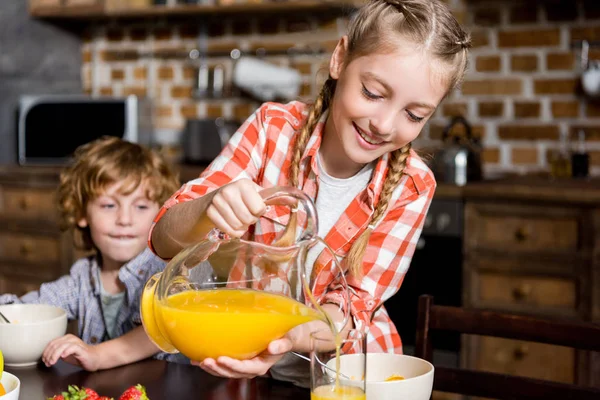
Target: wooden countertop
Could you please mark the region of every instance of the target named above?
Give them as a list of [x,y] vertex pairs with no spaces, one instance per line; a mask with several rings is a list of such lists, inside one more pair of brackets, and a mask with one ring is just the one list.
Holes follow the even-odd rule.
[[553,203],[567,203],[583,205],[600,206],[600,178],[580,179],[555,179],[539,177],[520,177],[515,178],[485,181],[468,184],[462,190],[463,197],[466,201],[480,199],[517,200]]
[[[2,182],[20,186],[53,187],[58,184],[60,172],[64,166],[29,166],[7,165],[0,165],[0,181]],[[176,164],[175,169],[180,173],[180,181],[185,182],[197,178],[206,166],[200,165]]]
[[461,187],[442,183],[438,183],[434,198],[453,199],[461,198],[467,201],[486,200],[495,199],[505,201],[520,201],[554,203],[568,203],[581,205],[600,206],[600,178],[580,179],[553,179],[545,177],[512,177],[503,179],[487,180],[470,183]]
[[[600,178],[578,179],[554,179],[538,176],[518,176],[470,183],[462,187],[442,183],[438,183],[434,198],[455,199],[461,198],[470,201],[481,199],[490,199],[522,201],[533,201],[555,203],[570,203],[582,205],[600,206]],[[24,167],[13,165],[0,165],[0,182],[9,183],[16,185],[44,187],[53,187],[57,185],[61,166],[32,166]],[[185,182],[197,178],[206,166],[200,165],[178,164],[176,168],[180,175],[180,181]]]

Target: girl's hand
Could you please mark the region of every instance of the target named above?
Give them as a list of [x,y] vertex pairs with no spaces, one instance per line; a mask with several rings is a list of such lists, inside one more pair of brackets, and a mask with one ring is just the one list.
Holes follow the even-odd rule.
[[79,338],[71,334],[67,334],[50,342],[46,347],[42,355],[42,361],[49,367],[55,364],[60,358],[71,364],[79,366],[89,371],[96,371],[98,368],[98,356],[95,346],[88,345]]
[[206,215],[213,224],[220,230],[234,237],[241,237],[247,230],[249,226],[257,222],[258,218],[263,215],[266,210],[266,205],[262,198],[258,192],[263,189],[251,180],[246,179],[242,179],[226,185],[217,190],[206,210]]
[[253,358],[248,360],[238,360],[227,357],[219,357],[217,360],[208,358],[200,362],[192,361],[192,364],[200,366],[205,371],[215,376],[229,378],[247,378],[249,379],[266,374],[271,367],[288,352],[292,350],[292,341],[287,338],[282,338],[271,342],[268,347],[264,352]]

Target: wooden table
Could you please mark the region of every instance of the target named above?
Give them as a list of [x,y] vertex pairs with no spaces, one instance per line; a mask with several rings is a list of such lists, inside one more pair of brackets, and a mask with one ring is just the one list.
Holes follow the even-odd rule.
[[309,391],[287,383],[265,378],[257,378],[250,380],[223,379],[214,377],[206,373],[198,367],[155,360],[147,360],[133,364],[108,370],[89,372],[62,362],[51,368],[40,365],[28,368],[5,368],[21,380],[20,400],[43,400],[66,389],[69,384],[94,388],[101,395],[112,397],[116,400],[127,387],[139,383],[145,385],[150,400],[184,400],[188,399],[201,400],[249,400],[310,399]]

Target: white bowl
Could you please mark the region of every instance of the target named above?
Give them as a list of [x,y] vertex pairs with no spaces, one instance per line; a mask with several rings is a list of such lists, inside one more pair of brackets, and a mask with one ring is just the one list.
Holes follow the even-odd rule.
[[67,327],[67,316],[64,310],[55,306],[39,304],[14,304],[10,305],[0,305],[0,310],[12,323],[0,323],[0,349],[4,356],[5,366],[20,367],[34,365],[39,361],[46,346],[51,340],[65,335]]
[[[420,358],[399,354],[377,353],[368,353],[367,357],[366,378],[366,395],[369,400],[395,400],[399,399],[422,400],[429,400],[432,392],[434,373],[434,368],[432,364]],[[357,377],[362,376],[356,366],[361,363],[362,355],[350,355],[340,356],[340,372],[350,377]],[[391,375],[400,375],[406,379],[385,382]],[[335,359],[329,361],[327,365],[335,371]],[[357,381],[345,381],[341,379],[342,383],[350,385],[356,385]]]
[[18,400],[20,391],[20,380],[16,376],[12,374],[7,372],[3,372],[2,377],[0,381],[6,392],[6,395],[0,396],[0,400]]

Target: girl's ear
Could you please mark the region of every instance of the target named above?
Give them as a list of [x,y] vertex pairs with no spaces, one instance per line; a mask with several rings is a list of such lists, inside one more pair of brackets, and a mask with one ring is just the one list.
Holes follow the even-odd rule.
[[345,34],[339,41],[332,55],[330,62],[330,66],[329,70],[331,78],[338,79],[341,74],[346,56],[348,44],[348,38]]
[[81,218],[77,223],[78,226],[83,229],[84,227],[85,229],[88,225],[87,219],[85,218]]

